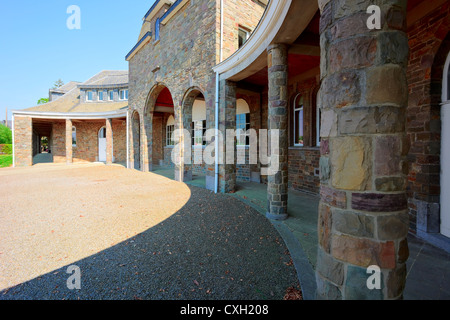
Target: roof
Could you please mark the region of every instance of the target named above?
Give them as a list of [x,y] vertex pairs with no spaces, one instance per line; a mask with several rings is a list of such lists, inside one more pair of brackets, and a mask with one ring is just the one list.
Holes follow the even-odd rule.
[[67,93],[68,92],[77,86],[81,82],[72,81],[60,87],[55,89],[50,89],[50,93],[51,92]]
[[100,102],[86,102],[80,100],[80,95],[81,89],[86,88],[128,87],[128,71],[102,71],[83,83],[75,82],[71,82],[57,89],[58,92],[64,92],[63,96],[56,100],[51,102],[26,109],[23,111],[36,112],[67,113],[93,113],[117,111],[128,107],[128,101],[112,102],[108,101]]

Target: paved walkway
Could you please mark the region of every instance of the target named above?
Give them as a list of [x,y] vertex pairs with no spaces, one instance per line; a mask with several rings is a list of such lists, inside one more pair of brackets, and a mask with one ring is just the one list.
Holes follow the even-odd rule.
[[[272,224],[249,205],[243,205],[240,200],[174,181],[153,173],[143,173],[116,165],[108,166],[100,164],[75,164],[70,166],[55,164],[42,164],[28,168],[8,168],[0,170],[0,282],[0,300],[45,299],[98,299],[103,300],[140,299],[163,300],[282,300],[289,288],[299,288],[297,273],[286,245]],[[69,279],[68,266],[77,266],[81,272],[81,290],[69,290],[66,283]]]
[[[450,254],[419,239],[410,233],[408,237],[410,256],[407,262],[407,280],[404,295],[404,300],[450,300]],[[314,296],[315,284],[313,271],[316,265],[318,236],[317,231],[317,212],[319,197],[301,192],[289,191],[288,208],[289,218],[282,223],[296,239],[292,244],[287,247],[297,245],[299,260],[299,273],[302,289],[306,297]],[[265,214],[267,190],[265,185],[253,183],[239,182],[237,191],[233,196],[240,198],[259,210],[261,214]],[[311,267],[305,264],[306,259]]]

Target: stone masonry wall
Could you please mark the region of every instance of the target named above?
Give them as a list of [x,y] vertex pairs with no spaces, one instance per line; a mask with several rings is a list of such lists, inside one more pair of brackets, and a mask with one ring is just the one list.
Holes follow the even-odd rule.
[[[215,88],[215,75],[212,69],[217,63],[219,58],[220,8],[220,1],[214,0],[206,0],[202,1],[189,1],[169,20],[167,24],[160,27],[160,39],[157,43],[152,40],[137,52],[129,61],[129,77],[130,95],[129,104],[130,110],[137,110],[142,118],[141,125],[141,145],[146,146],[141,148],[144,153],[141,159],[142,163],[148,156],[148,150],[152,150],[152,125],[151,121],[155,97],[148,99],[155,90],[160,90],[162,85],[168,88],[174,100],[176,129],[184,122],[179,119],[187,112],[191,112],[188,107],[182,110],[183,100],[188,91],[194,89],[201,92],[205,99],[207,112],[207,128],[214,128]],[[257,2],[251,0],[239,1],[240,6],[245,5],[261,7]],[[249,27],[254,28],[260,18],[246,21]],[[228,40],[224,39],[224,46],[229,47]],[[207,173],[213,174],[212,168],[208,168]]]
[[27,166],[32,166],[32,121],[30,117],[26,117],[14,116],[14,149],[15,165],[16,167]]

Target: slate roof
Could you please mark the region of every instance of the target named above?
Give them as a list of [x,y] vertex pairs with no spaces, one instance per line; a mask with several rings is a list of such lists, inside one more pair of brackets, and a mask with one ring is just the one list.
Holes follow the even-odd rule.
[[89,79],[83,83],[75,82],[70,82],[60,88],[56,91],[66,93],[56,100],[51,102],[23,110],[26,111],[64,113],[88,113],[109,112],[128,108],[128,101],[120,101],[112,102],[108,101],[100,102],[92,102],[80,101],[80,92],[81,88],[88,88],[123,87],[128,87],[128,71],[102,71]]

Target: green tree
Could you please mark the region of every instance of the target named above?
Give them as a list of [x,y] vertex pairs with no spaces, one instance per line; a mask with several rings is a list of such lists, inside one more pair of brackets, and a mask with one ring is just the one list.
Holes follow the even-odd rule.
[[7,127],[3,125],[0,125],[0,144],[12,144],[12,130]]
[[49,101],[49,99],[47,98],[43,98],[39,99],[37,103],[38,105],[48,103]]
[[59,88],[63,86],[64,84],[64,83],[61,79],[57,79],[59,80],[55,81],[54,86],[50,89],[54,90]]

